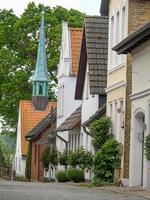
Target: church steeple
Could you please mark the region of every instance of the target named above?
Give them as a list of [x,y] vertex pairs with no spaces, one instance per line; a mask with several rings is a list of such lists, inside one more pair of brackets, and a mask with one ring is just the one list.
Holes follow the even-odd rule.
[[38,110],[45,110],[46,107],[48,102],[48,82],[50,81],[48,72],[47,67],[46,53],[45,44],[45,38],[44,21],[44,11],[42,11],[42,16],[41,23],[39,40],[38,51],[36,67],[35,72],[31,80],[33,89],[32,92],[32,100],[34,107]]

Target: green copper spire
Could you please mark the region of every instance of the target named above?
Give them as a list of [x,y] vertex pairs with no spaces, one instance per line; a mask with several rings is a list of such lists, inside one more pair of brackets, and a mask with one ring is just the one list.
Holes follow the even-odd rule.
[[35,72],[31,80],[32,82],[33,87],[32,96],[32,102],[36,110],[45,110],[49,100],[48,97],[48,82],[50,81],[47,68],[46,54],[45,43],[45,38],[44,21],[44,11],[42,11],[42,17],[40,31],[39,43],[38,47],[38,51],[36,67]]
[[42,17],[40,31],[39,43],[38,47],[38,51],[36,67],[35,72],[32,78],[32,82],[39,81],[43,81],[41,82],[45,81],[48,82],[50,81],[49,78],[47,67],[46,55],[45,42],[45,38],[44,21],[44,11],[42,11]]

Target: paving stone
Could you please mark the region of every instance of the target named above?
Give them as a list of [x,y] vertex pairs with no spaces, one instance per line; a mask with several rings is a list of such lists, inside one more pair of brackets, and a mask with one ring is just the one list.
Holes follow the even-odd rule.
[[0,180],[0,200],[129,200],[143,200],[145,199],[141,197],[131,196],[125,194],[121,194],[114,192],[102,190],[100,190],[96,188],[90,188],[77,186],[67,185],[69,184],[48,183],[36,183],[16,182],[6,181]]

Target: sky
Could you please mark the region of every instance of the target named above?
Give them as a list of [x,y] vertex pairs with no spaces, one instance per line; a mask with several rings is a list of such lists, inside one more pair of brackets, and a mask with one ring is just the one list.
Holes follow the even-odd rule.
[[34,1],[36,5],[37,4],[41,3],[47,6],[53,7],[57,5],[60,5],[68,9],[73,8],[83,12],[87,14],[88,15],[99,15],[100,4],[101,0],[0,0],[0,9],[13,9],[15,14],[18,15],[18,16],[22,14],[23,10],[26,8],[28,3]]

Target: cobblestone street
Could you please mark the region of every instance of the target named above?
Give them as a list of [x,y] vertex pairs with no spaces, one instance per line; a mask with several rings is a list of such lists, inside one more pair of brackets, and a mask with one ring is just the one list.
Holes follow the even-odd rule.
[[74,186],[64,184],[52,183],[33,183],[17,182],[13,182],[0,180],[0,200],[143,200],[146,198],[142,198],[134,196],[130,196],[125,194],[121,194],[113,192],[101,190],[94,188],[90,188]]

